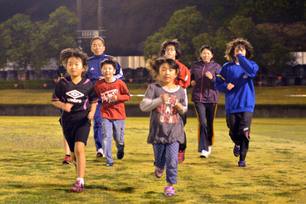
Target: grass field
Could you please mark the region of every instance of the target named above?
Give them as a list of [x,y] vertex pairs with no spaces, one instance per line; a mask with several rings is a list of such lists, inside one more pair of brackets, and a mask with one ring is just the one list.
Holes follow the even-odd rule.
[[[281,86],[277,87],[255,87],[256,99],[256,104],[306,104],[306,86]],[[44,89],[39,90],[17,89],[0,90],[0,104],[51,104],[52,90]],[[146,84],[128,84],[127,85],[131,94],[134,95],[126,104],[139,104],[143,97],[135,96],[139,94],[141,95],[145,93],[147,86]],[[192,88],[188,88],[188,99],[191,104],[191,96]],[[224,94],[220,94],[220,104],[224,104]]]
[[159,179],[154,176],[153,155],[152,146],[146,143],[146,139],[148,132],[149,118],[127,118],[125,139],[126,147],[124,160],[117,160],[114,145],[113,145],[114,167],[104,167],[105,159],[96,159],[93,137],[91,133],[86,149],[87,163],[85,181],[85,190],[83,194],[70,193],[70,188],[76,177],[74,165],[62,165],[61,161],[64,154],[61,131],[57,117],[12,117],[6,116],[0,118],[0,164],[0,203],[305,203],[306,197],[306,167],[305,163],[306,125],[306,119],[253,119],[250,149],[246,160],[247,168],[237,168],[237,159],[232,152],[233,144],[230,140],[224,118],[219,118],[215,120],[216,136],[211,156],[206,159],[200,158],[197,149],[197,123],[195,118],[188,118],[186,129],[188,143],[186,153],[186,160],[179,165],[178,182],[176,186],[176,195],[172,197],[163,196],[163,189],[166,184],[165,175]]

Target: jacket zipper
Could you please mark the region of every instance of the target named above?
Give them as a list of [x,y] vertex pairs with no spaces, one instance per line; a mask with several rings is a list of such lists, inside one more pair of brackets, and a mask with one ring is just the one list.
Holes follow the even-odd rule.
[[202,72],[201,85],[201,92],[200,99],[200,103],[202,103],[202,98],[203,92],[202,94],[203,90],[203,81],[204,71],[206,67],[206,63],[205,61],[204,66]]

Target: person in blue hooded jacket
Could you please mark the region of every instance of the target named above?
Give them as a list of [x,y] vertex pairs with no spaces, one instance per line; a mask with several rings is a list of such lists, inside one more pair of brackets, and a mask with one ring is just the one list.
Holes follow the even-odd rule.
[[[112,57],[113,56],[107,55],[104,53],[106,46],[105,48],[105,43],[104,39],[98,36],[93,38],[92,38],[90,42],[90,46],[91,50],[94,55],[88,59],[88,65],[87,76],[91,81],[94,85],[99,80],[104,78],[104,77],[101,71],[100,62],[104,60],[105,59]],[[96,111],[94,118],[94,126],[93,124],[94,138],[97,152],[96,156],[99,157],[104,157],[104,153],[102,147],[102,140],[103,138],[101,124],[101,114],[100,110],[101,106],[101,99],[100,99],[97,106]],[[123,80],[123,72],[121,67],[119,63],[117,61],[116,66],[116,73],[114,74],[114,78],[118,79]]]
[[225,93],[225,100],[226,120],[229,130],[229,134],[232,140],[235,144],[233,152],[236,157],[240,156],[238,164],[239,167],[245,167],[245,160],[247,152],[248,152],[250,136],[250,128],[255,105],[255,92],[252,79],[255,77],[259,67],[254,61],[249,61],[253,52],[253,47],[246,39],[238,38],[227,44],[227,48],[225,52],[225,56],[229,62],[224,64],[222,68],[216,77],[215,88],[220,92]]

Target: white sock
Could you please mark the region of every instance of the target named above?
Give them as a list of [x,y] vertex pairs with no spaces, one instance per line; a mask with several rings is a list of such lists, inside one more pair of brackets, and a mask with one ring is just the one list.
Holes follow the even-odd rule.
[[78,176],[77,181],[80,181],[81,184],[84,184],[84,179],[83,178],[79,178]]

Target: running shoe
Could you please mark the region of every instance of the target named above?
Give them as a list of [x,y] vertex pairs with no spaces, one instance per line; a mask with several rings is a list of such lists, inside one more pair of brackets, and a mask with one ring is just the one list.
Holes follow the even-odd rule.
[[62,164],[71,164],[71,159],[70,155],[66,155],[63,159]]
[[164,169],[160,169],[157,167],[156,166],[155,172],[155,176],[158,178],[162,177],[164,173]]
[[245,161],[239,161],[238,163],[238,167],[246,167]]
[[236,145],[235,144],[233,151],[235,157],[238,157],[240,154],[240,147]]
[[82,183],[80,181],[76,181],[76,183],[71,187],[71,191],[74,192],[80,193],[84,191],[84,184],[80,184]]
[[185,150],[180,150],[178,153],[178,162],[181,163],[185,160],[184,159]]
[[202,150],[200,157],[203,158],[208,158],[209,154],[209,152],[204,150]]
[[105,157],[103,150],[103,149],[100,148],[97,152],[96,157]]
[[107,168],[108,167],[112,167],[113,165],[113,163],[106,163]]
[[166,186],[164,190],[164,194],[168,196],[174,196],[175,194],[175,189],[171,186]]
[[124,156],[124,148],[119,151],[118,149],[117,156],[117,157],[119,160],[123,158]]

